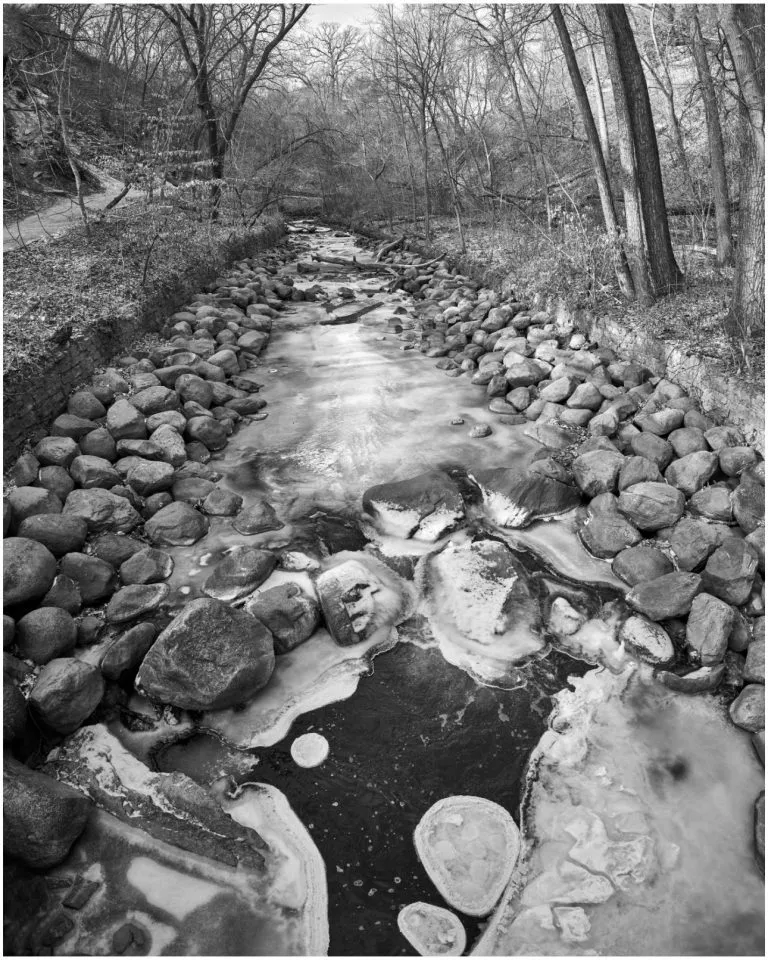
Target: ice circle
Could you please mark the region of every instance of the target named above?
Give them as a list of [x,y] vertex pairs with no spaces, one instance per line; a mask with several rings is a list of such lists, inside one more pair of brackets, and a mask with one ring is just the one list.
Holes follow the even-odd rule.
[[293,760],[300,766],[304,768],[311,768],[319,765],[327,758],[329,751],[329,743],[325,737],[316,733],[309,733],[297,737],[293,742],[290,749]]

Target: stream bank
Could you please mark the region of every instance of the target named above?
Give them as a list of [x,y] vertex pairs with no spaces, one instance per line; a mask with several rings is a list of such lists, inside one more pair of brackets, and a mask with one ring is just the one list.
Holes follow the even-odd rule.
[[[124,436],[115,466],[145,533],[115,539],[151,547],[158,605],[114,624],[89,647],[83,622],[104,613],[100,604],[82,607],[73,659],[105,675],[105,655],[116,645],[134,652],[79,731],[49,738],[46,771],[90,796],[102,810],[50,878],[41,933],[60,954],[124,943],[128,952],[177,952],[195,937],[212,952],[324,952],[323,939],[339,952],[408,951],[391,920],[412,896],[442,902],[414,866],[415,885],[400,895],[386,854],[378,885],[357,887],[394,829],[402,851],[412,828],[440,792],[467,792],[500,802],[517,818],[525,841],[518,869],[478,949],[509,954],[524,927],[528,944],[570,954],[605,948],[606,917],[619,902],[624,921],[613,952],[631,952],[648,911],[687,910],[689,874],[732,876],[733,898],[696,886],[695,899],[719,930],[738,923],[744,953],[759,948],[761,882],[751,849],[751,813],[761,776],[748,734],[726,717],[733,694],[760,688],[758,540],[740,526],[759,478],[759,458],[727,443],[703,489],[731,505],[728,519],[704,518],[689,505],[696,495],[659,479],[630,445],[644,435],[644,452],[682,460],[674,443],[638,425],[696,411],[636,369],[599,357],[521,306],[505,313],[460,277],[437,271],[360,276],[310,258],[313,253],[347,259],[358,250],[351,238],[310,230],[296,238],[291,260],[243,264],[248,307],[238,306],[230,283],[178,311],[168,352],[125,365],[130,407],[152,388],[172,409],[140,415],[166,438],[164,452],[179,459],[165,492],[150,493],[143,480],[148,441]],[[323,627],[276,658],[266,686],[215,710],[186,707],[176,692],[154,704],[133,687],[147,649],[127,644],[126,634],[148,622],[170,650],[168,630],[193,603],[210,604],[213,576],[224,607],[237,611],[285,584],[323,600]],[[622,470],[627,478],[673,490],[669,524],[712,534],[684,582],[694,588],[687,610],[657,610],[646,596],[632,609],[645,630],[628,634],[627,571],[639,583],[681,573],[682,539],[654,533],[623,495]],[[572,395],[608,376],[603,411],[572,403],[586,424],[615,422],[610,434],[558,426],[552,406],[531,419],[488,398],[495,353],[540,379],[526,387],[529,408],[559,379]],[[738,591],[720,609],[725,642],[703,676],[721,692],[690,697],[670,687],[701,682],[701,651],[683,619],[696,599],[724,586]],[[289,740],[311,728],[327,736],[331,754],[314,772],[297,769],[288,758]],[[240,861],[266,906],[244,925],[250,944],[222,929],[248,908],[230,873]],[[642,563],[610,565],[580,544],[615,546],[616,530],[643,545]],[[40,459],[21,463],[33,483],[11,503],[11,524],[46,535],[18,513],[39,497]],[[704,570],[720,546],[749,539],[735,577]],[[97,885],[79,915],[53,907],[75,877]],[[135,522],[123,505],[94,492],[92,499],[110,503],[109,516],[88,514],[85,524]],[[118,558],[107,530],[91,530],[84,556]],[[347,620],[327,600],[343,571],[351,571],[355,597],[342,591]],[[376,822],[372,812],[387,789],[410,808]],[[655,735],[634,736],[665,703],[673,718]],[[336,849],[335,868],[358,870],[349,889],[325,880]],[[764,724],[757,707],[739,717],[758,745]],[[106,490],[121,489],[104,464],[87,464]],[[127,588],[122,562],[103,592],[114,597]],[[379,777],[357,795],[349,779],[364,768]],[[123,837],[106,863],[97,853],[99,837]],[[470,368],[455,359],[499,333]],[[574,690],[559,695],[559,715],[545,731],[551,700],[569,681]],[[710,728],[728,762],[712,769]],[[690,808],[696,796],[695,831],[672,815]],[[415,770],[400,790],[388,763]],[[245,369],[224,356],[227,341],[241,347]],[[83,484],[61,515],[82,514]],[[24,693],[39,684],[40,662],[25,673]],[[364,834],[360,846],[344,845],[350,821]],[[543,796],[536,796],[537,769],[552,768]],[[223,834],[229,834],[225,867],[213,865]],[[118,399],[107,410],[106,431],[122,432],[114,412]],[[422,295],[431,285],[445,289],[447,305]],[[698,426],[709,451],[724,435]],[[147,384],[147,375],[174,384],[168,395]],[[153,862],[144,833],[165,844]],[[232,565],[247,544],[254,567]],[[483,753],[489,767],[469,769],[469,757]],[[260,317],[258,329],[242,333],[243,317]],[[539,748],[522,784],[526,756],[538,740]],[[169,522],[152,522],[155,509],[173,511]],[[181,903],[168,898],[174,882],[186,891]],[[575,807],[596,811],[600,822],[586,821]],[[122,405],[119,424],[140,422]],[[360,642],[339,645],[350,626]],[[739,473],[714,473],[740,460]],[[574,507],[585,496],[593,515]],[[412,290],[386,290],[393,279]]]

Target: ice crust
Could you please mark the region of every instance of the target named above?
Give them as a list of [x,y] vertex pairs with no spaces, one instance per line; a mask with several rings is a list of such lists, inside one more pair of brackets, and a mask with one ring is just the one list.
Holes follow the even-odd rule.
[[422,902],[414,902],[402,908],[398,915],[398,928],[418,953],[424,956],[461,956],[466,946],[466,933],[459,919],[450,911],[438,906]]

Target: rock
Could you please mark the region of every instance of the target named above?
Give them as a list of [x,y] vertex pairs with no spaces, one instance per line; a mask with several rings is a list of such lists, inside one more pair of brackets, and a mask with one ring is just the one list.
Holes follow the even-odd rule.
[[628,488],[621,493],[618,499],[618,509],[629,518],[636,527],[644,532],[651,532],[674,524],[679,520],[685,510],[685,496],[681,491],[664,483],[644,482]]
[[690,572],[699,568],[719,544],[720,540],[717,529],[713,526],[695,518],[684,517],[678,521],[667,535],[669,545],[675,556],[679,569]]
[[624,459],[618,478],[618,491],[622,492],[629,487],[644,482],[662,482],[662,477],[657,465],[652,461],[642,456],[633,456]]
[[105,626],[104,621],[97,617],[93,616],[85,616],[78,623],[78,630],[77,645],[86,647],[95,644],[100,638]]
[[41,466],[60,466],[67,469],[76,456],[80,454],[81,449],[73,438],[48,436],[39,441],[34,449],[34,453]]
[[195,504],[204,499],[214,488],[214,482],[200,477],[185,477],[174,482],[171,491],[171,495],[175,500]]
[[55,866],[66,858],[73,844],[85,828],[93,804],[84,794],[41,773],[31,770],[5,753],[3,765],[3,842],[6,855],[18,858],[32,868],[42,870]]
[[699,490],[712,478],[718,467],[718,458],[716,454],[704,451],[698,451],[690,454],[672,462],[663,475],[668,483],[683,491],[687,496],[691,496]]
[[151,613],[159,607],[169,594],[171,588],[166,584],[154,583],[156,584],[132,584],[123,587],[115,593],[106,608],[106,618],[109,623],[123,623]]
[[99,427],[83,437],[79,442],[80,452],[84,455],[99,457],[113,463],[117,456],[117,446],[115,440],[109,432],[106,427]]
[[151,435],[150,440],[163,450],[163,459],[175,469],[181,466],[187,461],[187,451],[182,437],[174,427],[166,424],[156,428]]
[[3,648],[5,649],[11,646],[14,640],[16,627],[15,620],[10,616],[4,613],[3,618]]
[[684,616],[689,612],[694,598],[702,589],[701,577],[692,573],[674,572],[636,586],[626,595],[626,602],[638,612],[655,621],[664,620]]
[[684,419],[684,411],[665,407],[649,414],[644,411],[635,416],[634,422],[642,431],[651,433],[660,437],[665,437],[682,426]]
[[318,627],[320,620],[320,607],[317,599],[304,591],[298,583],[285,583],[255,594],[245,603],[245,610],[264,624],[273,635],[275,654],[285,654],[309,638]]
[[578,611],[564,597],[557,597],[552,601],[548,622],[548,630],[557,637],[568,637],[577,632],[586,620],[585,615]]
[[764,522],[765,512],[765,502],[764,487],[760,484],[744,478],[731,496],[731,500],[734,517],[741,528],[747,533],[752,533]]
[[739,476],[744,470],[757,462],[757,453],[753,448],[745,446],[722,446],[719,451],[719,461],[720,469],[728,476]]
[[178,409],[180,404],[178,395],[175,390],[162,386],[151,386],[134,394],[131,398],[131,403],[145,418],[155,414]]
[[209,520],[186,503],[174,502],[155,513],[145,525],[145,534],[155,544],[176,546],[193,544],[203,537],[208,532]]
[[733,608],[719,599],[707,593],[702,593],[695,597],[692,603],[686,627],[686,643],[697,654],[699,662],[705,666],[712,666],[722,661],[728,647],[728,640],[733,628],[735,613]]
[[101,534],[93,539],[90,547],[92,555],[108,563],[115,568],[119,568],[126,560],[141,550],[146,548],[146,544],[131,537],[108,532]]
[[249,614],[213,599],[200,599],[189,602],[160,635],[141,664],[136,683],[151,699],[184,709],[197,710],[223,709],[247,702],[268,682],[274,667],[274,655],[271,635],[261,623]]
[[38,482],[39,486],[48,490],[57,496],[62,503],[65,502],[68,496],[75,488],[75,483],[70,476],[68,472],[64,467],[56,466],[47,466],[40,469]]
[[242,506],[243,498],[237,494],[219,487],[215,487],[206,497],[201,506],[202,511],[211,516],[235,516]]
[[146,418],[146,423],[147,429],[150,435],[149,442],[157,445],[152,435],[162,426],[169,426],[176,431],[181,437],[186,427],[186,419],[180,411],[176,410],[172,410],[159,413]]
[[561,377],[554,380],[546,386],[540,389],[539,396],[546,401],[556,403],[561,403],[569,398],[576,388],[576,381],[570,377]]
[[748,647],[747,652],[744,674],[745,682],[765,684],[765,640],[764,636],[762,638],[753,640]]
[[662,627],[643,616],[631,616],[623,624],[619,633],[619,639],[634,657],[656,666],[666,666],[674,660],[674,647],[668,634]]
[[8,674],[4,672],[3,677],[3,741],[4,745],[23,737],[27,724],[27,707],[25,698],[18,687]]
[[669,435],[668,439],[674,450],[676,456],[681,458],[698,451],[708,451],[709,449],[702,430],[685,426],[674,431]]
[[721,663],[714,666],[704,666],[694,671],[681,675],[665,671],[657,671],[656,678],[670,689],[680,692],[690,694],[699,693],[716,689],[722,681],[725,671],[725,665]]
[[70,576],[60,574],[55,577],[51,586],[40,602],[42,606],[61,608],[74,616],[79,613],[83,605],[83,601],[78,584]]
[[743,445],[744,438],[741,432],[737,427],[730,425],[713,427],[705,432],[705,438],[713,451],[718,452],[725,446],[737,447]]
[[29,706],[48,727],[62,734],[72,733],[91,715],[101,700],[104,689],[104,682],[99,668],[80,660],[65,658],[52,660],[43,667],[29,697]]
[[253,547],[245,546],[235,546],[215,568],[203,586],[203,592],[208,596],[224,602],[232,602],[251,593],[269,577],[277,562],[273,553]]
[[252,416],[258,413],[267,405],[265,400],[260,397],[253,395],[246,397],[236,397],[226,401],[225,409],[229,411],[233,411],[243,417]]
[[46,547],[36,541],[20,537],[11,537],[3,540],[3,606],[11,606],[41,597],[48,591],[56,574],[56,559]]
[[109,680],[118,681],[132,674],[136,671],[155,640],[156,630],[152,623],[141,623],[131,628],[121,636],[115,639],[108,647],[101,661],[101,670],[104,677]]
[[106,410],[104,405],[90,390],[82,390],[76,392],[71,395],[68,401],[67,409],[69,413],[77,417],[90,420],[96,420],[100,419],[106,415]]
[[39,460],[30,452],[26,452],[19,456],[10,471],[10,480],[18,487],[31,486],[36,482],[40,465]]
[[631,586],[660,577],[674,571],[674,566],[670,559],[658,548],[649,544],[642,543],[623,550],[616,555],[612,563],[612,569],[615,574]]
[[93,378],[91,385],[91,390],[98,400],[104,404],[111,404],[117,395],[129,392],[130,386],[128,382],[122,374],[114,368],[109,368],[104,372],[97,375]]
[[706,564],[702,577],[705,590],[724,601],[739,606],[749,599],[757,570],[757,556],[752,548],[744,541],[733,538],[729,538],[711,554]]
[[111,596],[117,584],[117,574],[115,569],[109,564],[99,558],[81,553],[74,552],[66,555],[60,561],[59,568],[61,572],[75,581],[78,585],[83,602],[87,605],[91,605],[97,601]]
[[597,450],[582,454],[574,459],[572,466],[575,481],[584,494],[591,498],[606,492],[615,492],[619,474],[625,459],[620,453]]
[[70,468],[70,475],[77,484],[86,489],[99,488],[108,489],[121,483],[121,477],[112,465],[109,460],[97,456],[81,455],[74,459]]
[[765,684],[750,684],[746,685],[730,706],[729,710],[732,721],[736,725],[751,732],[757,732],[765,728]]
[[468,796],[453,796],[439,800],[425,813],[415,830],[414,841],[418,855],[430,878],[446,902],[464,914],[482,917],[490,913],[504,890],[514,870],[520,851],[520,835],[514,820],[505,809],[486,799]]
[[598,389],[594,384],[588,382],[577,385],[565,405],[570,408],[585,408],[596,412],[602,404],[603,398]]
[[414,902],[402,908],[397,916],[398,928],[418,954],[425,956],[461,956],[466,947],[466,933],[458,917],[444,908],[421,902]]
[[70,438],[76,441],[94,429],[97,425],[92,421],[66,413],[61,415],[54,420],[51,429],[51,434],[54,436]]
[[201,443],[210,451],[222,450],[227,444],[227,432],[223,424],[210,416],[194,416],[188,419],[185,433],[190,441],[197,441]]
[[194,401],[204,408],[210,408],[213,398],[213,390],[212,385],[202,378],[193,374],[183,374],[176,381],[174,385],[175,390],[183,402],[190,400]]
[[174,565],[173,561],[169,554],[154,548],[146,548],[135,553],[120,566],[119,572],[122,583],[126,585],[156,583],[167,579],[172,574]]
[[730,492],[728,487],[716,485],[703,488],[698,491],[690,498],[688,506],[690,512],[694,515],[698,515],[712,520],[730,523],[732,519],[732,508]]
[[16,644],[19,656],[42,665],[73,650],[77,639],[77,626],[72,616],[66,611],[57,607],[43,606],[32,611],[20,619],[17,624]]
[[107,412],[106,426],[115,441],[122,439],[145,439],[147,435],[145,418],[141,412],[124,398],[115,401]]
[[581,500],[578,488],[543,475],[506,468],[492,468],[487,470],[469,471],[469,477],[480,489],[484,509],[495,523],[505,527],[523,527],[536,520],[560,515],[577,506]]
[[126,475],[126,482],[131,487],[142,497],[147,497],[159,492],[167,490],[172,486],[175,475],[174,467],[170,463],[144,460],[140,460],[131,466]]
[[244,535],[252,535],[280,529],[284,526],[283,522],[278,518],[273,507],[265,499],[250,504],[238,514],[232,524],[235,530]]
[[591,502],[583,520],[578,529],[578,535],[585,548],[594,556],[603,559],[610,559],[622,551],[639,543],[643,538],[638,529],[618,511],[616,498],[611,494],[603,494]]
[[90,534],[107,531],[115,533],[128,533],[141,523],[141,517],[126,498],[117,495],[110,491],[97,488],[89,490],[74,490],[68,496],[63,509],[64,515],[77,516],[85,519]]
[[765,855],[765,790],[762,790],[755,801],[754,818],[754,836],[756,857],[764,873]]
[[398,537],[434,542],[461,523],[465,516],[464,504],[456,483],[442,471],[434,470],[406,480],[387,483],[372,487],[364,492],[362,502],[364,512],[371,517],[376,528],[382,533]]
[[87,522],[81,517],[58,514],[38,514],[25,519],[21,524],[18,532],[20,537],[36,541],[42,544],[55,556],[60,556],[66,553],[80,550],[85,542],[87,534]]
[[673,458],[674,450],[671,443],[651,433],[641,433],[632,437],[630,441],[631,450],[635,455],[644,457],[657,465],[660,471],[665,470]]
[[11,531],[17,531],[25,518],[40,514],[60,514],[62,510],[62,501],[54,494],[48,490],[40,487],[16,487],[9,492],[8,501],[11,511]]
[[745,542],[751,547],[757,556],[758,560],[758,567],[759,571],[763,576],[765,573],[765,527],[761,526],[751,533],[745,538]]

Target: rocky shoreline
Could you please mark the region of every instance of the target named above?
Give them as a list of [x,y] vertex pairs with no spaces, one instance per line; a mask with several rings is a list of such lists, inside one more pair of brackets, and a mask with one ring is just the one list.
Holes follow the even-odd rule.
[[[608,625],[602,619],[598,662],[618,654],[645,663],[666,688],[685,693],[729,692],[731,720],[749,734],[764,763],[764,461],[733,427],[712,425],[680,387],[595,345],[568,325],[486,290],[443,263],[409,267],[407,254],[385,254],[376,271],[393,262],[390,287],[414,298],[413,306],[392,315],[386,330],[406,350],[420,350],[451,378],[471,379],[498,423],[518,427],[542,448],[528,468],[476,469],[460,480],[441,469],[372,487],[362,497],[362,521],[376,535],[421,544],[428,553],[418,564],[379,552],[344,551],[320,560],[299,551],[247,546],[247,538],[282,529],[284,523],[267,498],[248,501],[220,484],[215,462],[240,424],[267,418],[257,367],[271,330],[288,304],[322,301],[330,323],[354,323],[372,307],[349,290],[329,299],[321,285],[298,282],[318,265],[299,261],[297,276],[285,269],[294,251],[241,260],[167,320],[164,342],[119,361],[74,393],[46,436],[13,464],[4,511],[4,643],[5,843],[25,880],[62,862],[93,819],[93,803],[121,821],[141,814],[153,837],[249,873],[255,889],[268,890],[277,860],[252,822],[236,825],[206,791],[181,774],[151,774],[106,731],[116,715],[150,726],[159,718],[175,723],[183,713],[238,710],[269,684],[279,661],[325,626],[337,646],[386,644],[393,626],[411,616],[420,592],[439,642],[461,659],[483,654],[487,679],[543,645],[543,634],[567,650],[594,651],[595,616],[562,595],[542,607],[509,548],[486,535],[468,543],[435,545],[447,535],[488,523],[504,534],[541,520],[576,513],[579,539],[592,557],[610,562],[614,578],[627,585],[625,604]],[[200,543],[214,522],[228,525],[243,540],[218,561],[199,598],[188,602],[169,588],[174,549]],[[297,922],[285,925],[283,946],[322,951],[322,882],[313,869]],[[55,947],[73,931],[70,914],[57,908],[41,932],[17,930],[19,952]],[[151,934],[137,923],[114,927],[114,952],[142,952]],[[763,859],[764,794],[755,800],[757,854]],[[155,720],[133,713],[136,690],[155,707]],[[469,599],[463,610],[449,606],[457,590]],[[470,434],[481,441],[494,429],[483,423]],[[276,571],[286,576],[274,586],[258,590]],[[283,919],[298,905],[272,904]],[[94,755],[110,775],[94,774]]]

